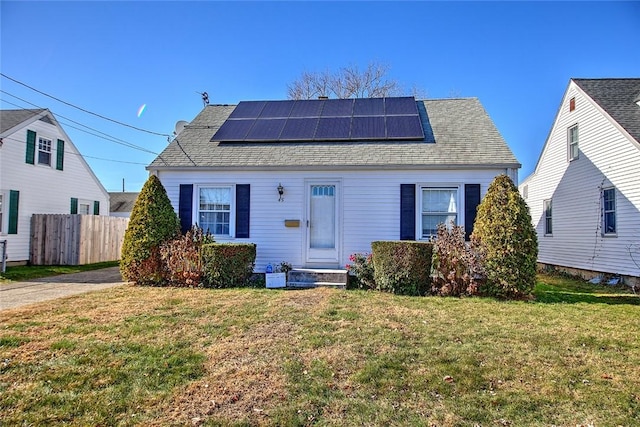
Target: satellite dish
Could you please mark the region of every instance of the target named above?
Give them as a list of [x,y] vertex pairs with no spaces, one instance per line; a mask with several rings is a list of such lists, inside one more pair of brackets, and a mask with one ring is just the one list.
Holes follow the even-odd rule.
[[183,120],[179,120],[175,125],[175,127],[174,134],[177,135],[190,123],[188,122]]

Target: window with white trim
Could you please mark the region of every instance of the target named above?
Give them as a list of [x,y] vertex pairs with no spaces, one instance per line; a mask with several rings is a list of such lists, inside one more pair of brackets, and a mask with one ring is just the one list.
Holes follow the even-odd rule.
[[80,201],[78,207],[78,214],[90,215],[90,204],[86,202],[84,202]]
[[231,186],[207,187],[202,186],[198,190],[198,225],[206,232],[208,231],[215,236],[231,236],[233,231],[232,214],[233,194]]
[[458,187],[422,187],[421,192],[421,238],[426,239],[437,236],[437,228],[438,224],[443,223],[447,225],[447,227],[451,227],[451,222],[456,225],[458,224]]
[[602,196],[603,218],[602,230],[604,235],[614,235],[617,233],[616,220],[616,199],[615,188],[603,189]]
[[570,161],[578,159],[579,155],[578,136],[578,125],[576,124],[568,129],[568,160]]
[[548,199],[543,201],[544,215],[545,220],[544,225],[544,235],[552,235],[553,231],[552,222],[552,200]]
[[41,137],[38,140],[38,164],[46,165],[50,166],[51,164],[52,141]]

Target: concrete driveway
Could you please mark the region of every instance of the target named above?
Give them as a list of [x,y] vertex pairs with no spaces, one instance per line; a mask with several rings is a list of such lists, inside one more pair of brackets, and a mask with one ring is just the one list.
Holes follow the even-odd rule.
[[9,284],[0,284],[0,310],[4,310],[23,306],[39,302],[92,291],[104,289],[124,284],[118,267],[110,267],[102,269],[70,274],[59,275],[22,282],[13,282]]

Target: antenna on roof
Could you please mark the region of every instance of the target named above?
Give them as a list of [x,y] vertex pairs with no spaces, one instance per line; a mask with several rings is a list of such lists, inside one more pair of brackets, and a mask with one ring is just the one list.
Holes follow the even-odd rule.
[[200,94],[202,98],[203,104],[203,105],[205,108],[208,104],[209,106],[209,99],[208,94],[207,92],[203,92],[201,93],[196,91],[196,93]]

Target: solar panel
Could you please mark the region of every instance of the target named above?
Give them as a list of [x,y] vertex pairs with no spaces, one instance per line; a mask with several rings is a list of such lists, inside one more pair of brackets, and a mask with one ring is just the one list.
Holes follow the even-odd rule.
[[428,117],[423,109],[420,117],[415,99],[411,97],[394,97],[390,98],[373,98],[314,100],[256,101],[244,101],[239,103],[229,117],[213,136],[212,141],[228,141],[232,142],[245,141],[274,141],[373,140],[425,140],[422,120],[428,128]]
[[347,117],[334,117],[332,118],[320,118],[318,124],[315,136],[316,140],[330,139],[339,140],[348,140],[350,135],[351,118]]
[[268,101],[262,110],[260,114],[259,118],[288,118],[293,107],[296,101],[291,100],[289,101]]
[[385,118],[382,116],[370,116],[368,117],[353,117],[351,129],[351,139],[385,139],[386,135],[385,128]]
[[413,116],[387,116],[386,119],[387,138],[392,139],[423,139],[424,137],[422,125],[418,115]]
[[278,140],[287,119],[258,119],[250,130],[245,139],[251,141],[274,141]]
[[318,124],[319,118],[290,118],[285,124],[279,139],[282,140],[310,140],[314,138]]
[[355,100],[353,111],[353,116],[380,116],[384,115],[384,98],[359,98]]
[[218,141],[243,141],[251,128],[256,121],[255,119],[244,119],[240,120],[229,120],[225,121],[215,134],[212,139]]
[[319,117],[323,106],[325,101],[323,100],[297,100],[294,105],[291,111],[290,117]]
[[418,115],[415,98],[411,97],[396,97],[392,98],[385,98],[386,115]]
[[267,102],[265,101],[245,101],[239,103],[235,108],[229,117],[233,119],[240,118],[257,118]]
[[331,100],[325,100],[321,115],[321,117],[351,117],[353,114],[353,109],[354,99],[333,99]]

